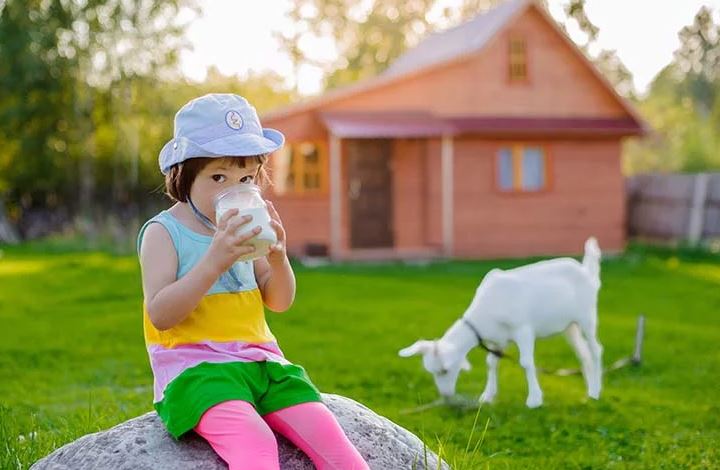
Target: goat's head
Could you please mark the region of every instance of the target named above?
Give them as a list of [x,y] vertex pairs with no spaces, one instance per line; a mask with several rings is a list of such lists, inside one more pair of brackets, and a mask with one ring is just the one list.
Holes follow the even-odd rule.
[[465,357],[457,353],[456,349],[439,340],[418,340],[413,344],[399,351],[399,356],[404,357],[408,357],[419,354],[423,355],[423,365],[426,370],[432,374],[437,388],[441,396],[446,397],[454,396],[455,392],[456,383],[460,370],[470,370],[471,366]]

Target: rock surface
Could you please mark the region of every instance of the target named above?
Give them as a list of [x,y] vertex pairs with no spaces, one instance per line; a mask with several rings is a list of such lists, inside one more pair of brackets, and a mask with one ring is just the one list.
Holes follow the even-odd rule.
[[[101,470],[226,470],[227,466],[204,440],[191,431],[178,442],[169,435],[155,412],[151,412],[120,424],[108,430],[88,435],[64,446],[34,464],[30,470]],[[420,469],[450,469],[444,462],[438,467],[438,458],[430,449],[426,449],[421,440],[408,431],[353,400],[337,395],[323,394],[323,400],[334,414],[350,439],[373,470]],[[315,467],[302,452],[282,437],[278,437],[281,470],[311,470]]]

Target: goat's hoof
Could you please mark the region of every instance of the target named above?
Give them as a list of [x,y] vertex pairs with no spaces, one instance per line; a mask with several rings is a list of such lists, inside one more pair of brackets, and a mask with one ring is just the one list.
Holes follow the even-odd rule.
[[529,408],[537,408],[541,406],[542,404],[542,397],[529,397],[526,401],[526,406]]
[[597,392],[595,393],[588,393],[588,397],[595,400],[599,400],[600,394],[601,393]]

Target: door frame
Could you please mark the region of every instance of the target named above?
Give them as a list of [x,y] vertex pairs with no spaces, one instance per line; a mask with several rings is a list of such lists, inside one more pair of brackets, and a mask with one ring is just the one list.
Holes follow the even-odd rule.
[[[392,168],[393,148],[393,139],[348,139],[347,176],[346,192],[348,213],[348,245],[350,250],[381,249],[390,249],[395,247],[393,176]],[[381,177],[388,180],[383,192],[387,194],[382,223],[387,227],[387,233],[380,235],[381,243],[366,245],[356,239],[357,234],[354,229],[360,230],[358,227],[356,217],[357,206],[353,208],[353,191],[361,192],[358,197],[362,197],[362,188],[371,186],[363,183],[362,177],[367,175],[353,173],[354,158],[362,158],[368,151],[362,149],[363,144],[368,144],[374,146],[385,146],[380,156],[375,155],[369,158],[382,158],[386,165],[385,169],[386,173]],[[383,168],[383,166],[376,166],[372,171]],[[361,180],[356,186],[357,178]],[[359,146],[354,149],[349,146]],[[367,150],[375,150],[376,148]]]

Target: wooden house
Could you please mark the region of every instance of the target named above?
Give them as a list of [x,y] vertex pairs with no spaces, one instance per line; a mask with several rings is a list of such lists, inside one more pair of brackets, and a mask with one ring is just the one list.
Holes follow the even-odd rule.
[[431,35],[400,57],[383,74],[276,111],[262,118],[263,125],[281,130],[287,136],[287,148],[271,157],[274,186],[271,193],[288,232],[288,250],[295,255],[329,255],[334,259],[377,259],[430,257],[487,258],[580,253],[587,236],[596,236],[605,251],[622,251],[626,242],[624,181],[620,162],[622,138],[645,133],[645,124],[628,102],[622,98],[539,4],[531,0],[512,0],[455,28]]

